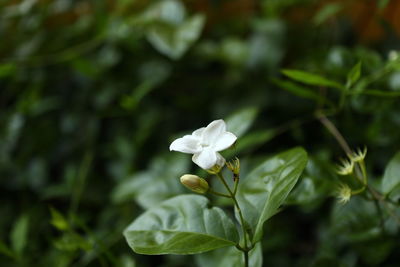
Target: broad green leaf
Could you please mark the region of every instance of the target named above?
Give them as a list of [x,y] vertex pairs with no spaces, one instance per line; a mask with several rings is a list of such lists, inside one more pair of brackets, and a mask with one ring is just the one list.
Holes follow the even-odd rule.
[[287,200],[285,204],[291,204],[302,205],[302,208],[312,208],[317,206],[324,200],[329,197],[332,192],[332,188],[336,188],[334,187],[337,186],[336,176],[332,174],[332,170],[328,167],[329,163],[323,160],[319,156],[315,157],[309,157],[305,172],[302,177],[302,178],[293,190]]
[[396,153],[396,154],[390,161],[385,170],[384,175],[382,181],[382,193],[387,194],[388,194],[398,186],[400,185],[400,151]]
[[179,59],[199,37],[204,25],[205,19],[204,15],[196,15],[186,20],[181,24],[177,26],[174,25],[156,24],[150,27],[147,32],[147,37],[150,43],[161,53],[173,59]]
[[228,117],[226,120],[227,128],[227,130],[233,133],[238,137],[242,136],[249,129],[253,123],[256,117],[258,112],[258,108],[252,107],[248,108],[245,108],[241,109]]
[[293,70],[287,69],[282,71],[283,74],[296,81],[311,85],[319,86],[323,86],[335,88],[340,90],[344,89],[342,85],[340,83],[330,80],[318,75],[311,73],[298,70]]
[[174,196],[188,191],[183,187],[179,181],[179,177],[185,173],[189,169],[190,158],[183,154],[172,153],[167,156],[162,156],[157,158],[150,163],[150,168],[146,171],[140,172],[133,175],[116,186],[112,193],[112,198],[113,202],[118,203],[135,199],[141,207],[146,209],[154,206],[165,200]]
[[240,185],[238,191],[238,200],[242,210],[245,219],[253,231],[253,243],[257,242],[261,239],[264,222],[277,213],[279,208],[283,203],[294,186],[305,167],[307,162],[307,154],[305,150],[301,148],[295,148],[279,154],[265,161],[245,178]]
[[235,246],[238,241],[238,233],[235,226],[229,217],[220,208],[214,207],[209,207],[209,200],[203,196],[193,195],[181,195],[165,201],[159,205],[149,210],[136,219],[123,233],[129,245],[136,253],[145,254],[190,254],[199,253],[227,246]]
[[27,243],[28,235],[29,217],[25,214],[21,215],[15,223],[11,233],[11,244],[13,249],[17,254],[21,254],[23,251]]
[[332,210],[331,221],[331,229],[334,235],[341,235],[345,239],[349,241],[363,241],[372,239],[377,237],[380,235],[381,231],[379,223],[379,217],[375,206],[372,201],[367,201],[357,196],[355,196],[345,205],[336,202]]
[[347,82],[346,87],[349,88],[356,83],[359,79],[361,75],[361,62],[358,62],[350,71],[347,76]]
[[[244,259],[243,252],[239,251],[236,247],[227,247],[223,248],[196,255],[195,259],[196,259],[197,266],[202,267],[206,266],[219,267],[244,267]],[[249,266],[254,267],[261,267],[263,258],[262,251],[261,243],[259,241],[255,246],[249,253]]]

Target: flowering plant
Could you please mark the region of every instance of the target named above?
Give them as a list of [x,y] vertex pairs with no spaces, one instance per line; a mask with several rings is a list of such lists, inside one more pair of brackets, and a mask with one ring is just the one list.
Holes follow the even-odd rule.
[[[226,123],[222,120],[215,120],[207,126],[194,131],[191,135],[186,135],[173,141],[170,146],[170,150],[193,154],[192,161],[211,175],[215,175],[225,189],[225,193],[215,189],[213,177],[202,178],[192,174],[185,174],[180,179],[181,183],[190,190],[198,194],[205,194],[210,197],[214,196],[227,198],[232,200],[235,215],[237,222],[232,221],[225,211],[217,207],[212,207],[209,199],[204,196],[191,194],[181,195],[171,198],[151,208],[138,218],[125,230],[124,234],[130,246],[135,252],[143,254],[196,254],[226,247],[230,252],[238,256],[232,257],[242,266],[262,266],[262,256],[260,240],[262,239],[264,223],[275,214],[282,205],[303,171],[307,162],[307,153],[301,148],[295,148],[279,154],[264,161],[244,178],[240,178],[240,159],[236,158],[228,162],[219,152],[229,148],[236,142],[237,138],[234,133],[227,131]],[[225,179],[226,173],[231,173],[232,180]]]

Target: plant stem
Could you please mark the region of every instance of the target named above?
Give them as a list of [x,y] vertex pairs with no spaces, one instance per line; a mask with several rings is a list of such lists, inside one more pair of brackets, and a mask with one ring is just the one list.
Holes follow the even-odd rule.
[[335,138],[346,154],[351,154],[351,150],[349,146],[344,138],[332,122],[323,114],[318,114],[318,118],[320,121],[329,131]]
[[248,254],[249,250],[247,239],[247,230],[246,232],[244,217],[243,217],[241,209],[237,200],[234,193],[232,191],[222,175],[220,171],[219,173],[216,174],[217,176],[221,181],[229,193],[231,197],[238,212],[243,235],[244,243],[244,247],[245,248],[239,249],[243,251],[244,255],[244,259],[245,267],[248,267],[249,262],[249,258]]
[[[392,202],[388,199],[385,199],[385,197],[368,184],[366,174],[365,165],[357,166],[356,171],[359,171],[363,177],[356,176],[364,183],[366,188],[371,195],[375,203],[380,202],[384,205],[389,214],[394,218],[396,222],[400,225],[400,219],[394,211],[390,208],[388,204]],[[351,154],[351,150],[349,146],[344,138],[335,126],[322,112],[317,115],[321,122],[330,132],[335,138],[346,154]],[[382,212],[379,205],[380,204],[376,205],[377,211],[380,216],[382,221],[384,220]]]
[[234,180],[234,187],[233,194],[236,196],[237,191],[239,182],[239,177],[235,177]]
[[[351,155],[352,153],[351,149],[343,136],[332,122],[322,113],[318,113],[318,118],[320,121],[328,130],[334,137],[347,155]],[[360,166],[356,165],[355,167],[356,177],[365,185],[364,180],[361,176],[362,175],[361,173]]]
[[249,251],[247,250],[242,253],[244,253],[244,257],[245,267],[248,267],[249,263]]

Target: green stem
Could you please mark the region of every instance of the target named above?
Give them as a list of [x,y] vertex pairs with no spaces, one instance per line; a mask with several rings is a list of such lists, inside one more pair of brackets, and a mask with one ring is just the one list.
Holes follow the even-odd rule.
[[361,193],[365,191],[366,187],[366,185],[364,185],[364,186],[357,190],[352,190],[351,196],[352,195],[356,195]]
[[364,186],[365,185],[367,185],[367,174],[365,164],[363,160],[359,163],[359,165],[362,173],[363,179]]
[[249,265],[249,251],[245,250],[247,251],[244,251],[244,257],[245,267],[248,267]]
[[[327,118],[325,114],[321,113],[320,112],[317,116],[320,121],[328,130],[333,136],[347,155],[351,155],[352,153],[351,149],[347,143],[345,139],[333,123]],[[365,184],[363,179],[361,176],[360,166],[356,165],[355,168],[356,177],[364,184]]]
[[[365,174],[360,174],[365,177],[356,176],[360,178],[366,188],[371,195],[374,201],[381,202],[385,207],[388,212],[396,221],[400,226],[400,219],[394,211],[389,207],[388,202],[382,194],[377,191],[367,183],[366,179],[367,179],[365,167],[356,165],[357,166],[356,170],[362,173],[365,172]],[[339,144],[346,153],[347,154],[351,154],[351,150],[349,146],[344,138],[335,126],[323,113],[318,113],[318,117],[321,122],[329,131],[335,138]],[[384,220],[382,212],[378,211],[379,217],[380,215],[381,220]],[[378,204],[379,210],[381,210],[379,205]]]
[[234,179],[234,188],[233,193],[235,197],[237,192],[239,181],[239,177],[235,176]]
[[335,138],[341,147],[345,152],[347,154],[351,154],[352,152],[345,139],[344,138],[335,126],[325,115],[320,113],[319,115],[318,113],[318,118],[320,121],[329,131]]
[[244,257],[245,267],[248,267],[249,261],[248,253],[249,249],[247,239],[247,230],[246,232],[244,217],[243,217],[241,209],[237,200],[234,194],[225,180],[221,173],[222,172],[220,172],[216,174],[217,176],[221,181],[229,193],[239,214],[240,222],[242,230],[244,242],[244,248],[240,249],[244,252]]

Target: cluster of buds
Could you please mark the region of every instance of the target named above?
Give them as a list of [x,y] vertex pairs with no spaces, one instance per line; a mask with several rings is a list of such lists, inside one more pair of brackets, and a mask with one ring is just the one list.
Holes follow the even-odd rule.
[[236,179],[239,177],[240,169],[240,162],[238,158],[237,157],[231,161],[226,163],[227,168],[231,171]]
[[364,160],[367,153],[367,148],[362,149],[364,150],[358,149],[347,155],[349,158],[341,160],[341,165],[338,166],[337,171],[338,174],[344,176],[353,174],[356,164],[361,168],[362,177],[358,177],[363,184],[363,187],[357,190],[353,191],[347,184],[341,183],[338,188],[337,195],[339,199],[339,203],[343,204],[347,203],[350,199],[352,195],[358,194],[364,191],[367,181]]
[[349,154],[348,155],[348,159],[342,159],[341,161],[341,165],[338,166],[337,171],[338,174],[343,176],[352,174],[354,170],[355,163],[361,163],[364,159],[366,155],[367,151],[367,150],[366,146],[363,150],[359,149],[353,151]]

